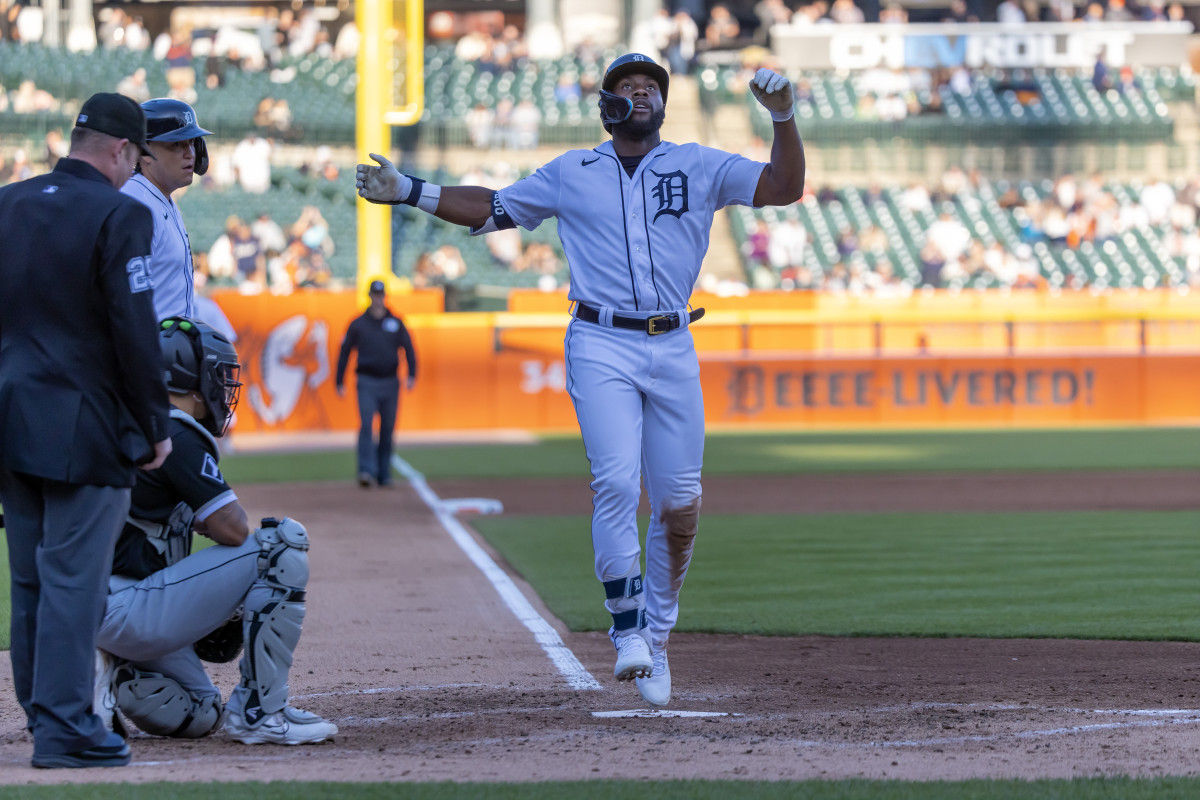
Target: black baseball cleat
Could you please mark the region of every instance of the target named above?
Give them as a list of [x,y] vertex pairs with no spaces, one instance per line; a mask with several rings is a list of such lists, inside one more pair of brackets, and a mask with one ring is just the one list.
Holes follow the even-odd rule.
[[358,485],[363,488],[370,488],[375,482],[374,476],[367,472],[361,472],[358,476],[357,481]]
[[108,732],[105,739],[99,744],[87,749],[69,753],[41,755],[34,755],[31,763],[34,768],[78,768],[127,766],[131,759],[130,747],[121,736],[113,732]]

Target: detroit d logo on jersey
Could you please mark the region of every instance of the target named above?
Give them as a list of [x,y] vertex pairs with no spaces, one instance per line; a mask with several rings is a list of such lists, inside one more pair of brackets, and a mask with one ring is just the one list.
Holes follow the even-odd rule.
[[653,170],[647,170],[659,179],[651,191],[651,196],[658,200],[658,209],[653,218],[652,222],[656,222],[658,218],[664,214],[668,214],[678,219],[688,212],[688,178],[686,174],[678,170],[667,173],[659,173]]

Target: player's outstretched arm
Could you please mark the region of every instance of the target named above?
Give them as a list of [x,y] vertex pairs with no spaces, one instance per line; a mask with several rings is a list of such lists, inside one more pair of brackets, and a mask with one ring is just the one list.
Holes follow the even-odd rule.
[[370,202],[380,204],[407,204],[421,209],[451,223],[472,227],[483,226],[491,215],[493,191],[484,187],[472,186],[441,187],[402,173],[384,156],[372,153],[371,157],[378,165],[358,164],[356,170],[356,184],[359,195]]
[[760,177],[753,201],[755,206],[774,205],[786,205],[796,202],[803,194],[806,168],[803,147],[794,119],[794,97],[790,80],[766,68],[760,68],[750,82],[750,89],[759,103],[770,112],[773,120],[773,141],[770,161]]

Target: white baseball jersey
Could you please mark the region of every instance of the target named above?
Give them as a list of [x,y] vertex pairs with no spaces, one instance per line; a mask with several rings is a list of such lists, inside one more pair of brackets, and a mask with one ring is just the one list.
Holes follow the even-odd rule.
[[139,200],[151,210],[154,221],[154,233],[150,266],[150,275],[156,315],[160,320],[175,315],[193,318],[196,313],[194,301],[193,264],[189,238],[177,205],[167,197],[142,174],[136,174],[125,183],[120,191]]
[[[764,165],[734,154],[693,144],[661,143],[641,159],[631,178],[608,141],[593,150],[572,150],[498,193],[492,219],[499,228],[514,223],[531,230],[548,217],[558,217],[558,232],[571,268],[569,299],[587,304],[599,312],[596,322],[575,318],[568,326],[564,343],[567,382],[594,479],[592,529],[595,576],[605,585],[606,609],[613,615],[613,639],[638,633],[656,653],[664,650],[678,616],[678,597],[690,559],[700,500],[704,436],[704,413],[698,363],[686,311],[707,248],[714,212],[730,204],[751,205]],[[680,327],[651,335],[645,330],[613,327],[614,314],[641,318],[679,311]],[[641,571],[637,511],[644,484],[652,512],[646,535],[645,581],[631,579]]]
[[569,299],[625,311],[672,311],[686,308],[708,247],[713,215],[729,204],[751,205],[764,164],[702,145],[662,142],[643,158],[632,178],[625,173],[610,140],[592,150],[572,150],[545,165],[532,175],[498,192],[503,209],[519,226],[532,230],[548,217],[558,217],[558,232],[571,270]]

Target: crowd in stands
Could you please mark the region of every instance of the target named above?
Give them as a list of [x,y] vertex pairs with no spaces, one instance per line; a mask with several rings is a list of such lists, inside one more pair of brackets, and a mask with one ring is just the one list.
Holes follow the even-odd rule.
[[[1021,289],[1047,286],[1046,277],[1033,248],[1042,245],[1057,251],[1103,246],[1136,232],[1179,268],[1177,279],[1163,279],[1158,283],[1200,288],[1200,179],[1192,177],[1172,183],[1158,176],[1130,187],[1111,182],[1098,172],[1081,178],[1067,173],[1043,186],[991,184],[977,171],[951,167],[934,187],[917,182],[890,192],[901,212],[926,221],[916,245],[918,274],[901,276],[894,261],[895,244],[876,224],[844,224],[836,233],[836,259],[825,269],[814,256],[811,232],[800,220],[822,205],[844,204],[837,191],[830,187],[812,188],[799,203],[803,210],[773,221],[758,217],[741,244],[750,287],[762,289],[778,288],[895,295],[921,288],[952,288],[970,285]],[[979,225],[969,226],[967,221],[986,199],[1007,212],[1015,223],[1016,236],[1006,242]],[[866,208],[885,202],[884,189],[876,184],[853,190]],[[1068,277],[1061,289],[1097,288],[1077,273]]]
[[298,289],[323,289],[336,287],[328,262],[335,248],[328,223],[317,206],[309,205],[303,208],[298,218],[285,229],[265,210],[249,223],[236,214],[226,217],[224,231],[208,250],[194,253],[197,286],[231,286],[246,294],[289,294]]

